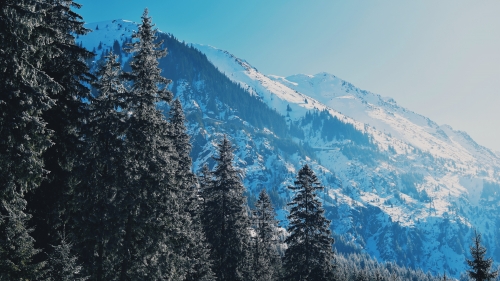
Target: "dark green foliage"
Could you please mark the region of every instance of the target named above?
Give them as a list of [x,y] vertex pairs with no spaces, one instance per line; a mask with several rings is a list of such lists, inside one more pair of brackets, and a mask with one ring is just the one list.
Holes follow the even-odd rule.
[[288,128],[284,116],[265,105],[265,103],[257,97],[249,94],[237,84],[233,82],[210,63],[205,55],[200,52],[195,48],[178,41],[175,37],[165,34],[160,34],[159,39],[164,40],[163,46],[167,48],[174,55],[166,57],[160,60],[160,66],[164,71],[164,75],[177,82],[184,80],[189,82],[204,81],[202,89],[193,89],[193,94],[202,98],[207,103],[207,110],[217,114],[222,108],[217,108],[217,101],[224,103],[238,116],[252,125],[261,129],[265,127],[271,130],[280,137],[285,137],[288,133]]
[[290,210],[288,231],[290,234],[285,241],[288,246],[285,252],[284,261],[284,280],[331,280],[333,276],[333,261],[334,257],[332,249],[333,240],[330,229],[330,221],[324,217],[324,210],[317,196],[317,191],[323,188],[320,184],[316,176],[309,166],[305,165],[298,173],[294,186],[288,187],[297,193],[288,205],[292,207]]
[[316,111],[311,112],[307,112],[306,115],[302,121],[302,126],[312,123],[312,128],[315,132],[321,130],[321,136],[326,140],[331,142],[334,138],[338,141],[346,140],[350,140],[359,145],[367,146],[371,146],[371,142],[368,135],[355,128],[354,125],[347,123],[343,122],[336,117],[332,115],[326,110],[320,112]]
[[175,174],[174,184],[180,187],[184,200],[184,210],[191,218],[191,224],[188,230],[190,233],[189,238],[183,246],[183,253],[190,261],[185,280],[190,281],[206,281],[215,279],[214,275],[211,269],[212,263],[210,256],[209,247],[204,234],[201,219],[201,208],[198,195],[198,191],[196,187],[197,181],[196,177],[191,170],[192,165],[192,161],[190,157],[191,147],[190,140],[185,125],[185,118],[180,101],[177,99],[172,102],[169,114],[169,137],[173,144],[178,165]]
[[279,280],[281,272],[281,258],[278,253],[279,241],[279,234],[277,230],[278,226],[275,217],[276,215],[269,196],[263,188],[255,204],[255,208],[252,213],[252,220],[255,231],[255,235],[252,240],[252,269],[252,280],[260,281],[273,280]]
[[174,146],[178,159],[179,164],[177,173],[176,174],[176,180],[180,185],[184,186],[186,190],[193,190],[196,183],[196,178],[194,174],[191,170],[192,162],[190,155],[191,149],[190,139],[185,126],[185,122],[186,122],[181,103],[177,98],[172,103],[168,116],[169,116],[169,136]]
[[42,67],[54,31],[47,26],[41,11],[51,7],[45,1],[29,0],[7,0],[0,2],[0,145],[0,280],[24,280],[38,278],[43,264],[32,261],[34,257],[40,251],[34,248],[34,240],[31,236],[32,231],[27,224],[31,216],[26,213],[26,194],[36,189],[47,174],[41,155],[52,145],[50,138],[53,132],[47,128],[47,123],[42,115],[54,105],[54,99],[48,93],[62,91],[61,85],[54,81],[44,71]]
[[67,241],[65,236],[62,236],[60,245],[54,247],[54,249],[49,257],[48,262],[49,270],[48,274],[49,276],[47,280],[50,281],[83,281],[88,280],[88,277],[82,276],[82,266],[79,265],[77,257],[72,253],[72,244]]
[[94,55],[75,44],[75,36],[85,34],[89,31],[84,28],[81,16],[74,11],[80,7],[76,2],[68,0],[56,0],[52,1],[45,1],[49,6],[42,14],[45,27],[51,31],[50,43],[44,51],[41,63],[43,71],[63,88],[59,91],[47,91],[48,95],[57,102],[42,114],[47,123],[47,127],[54,132],[52,139],[54,143],[44,154],[45,168],[50,171],[46,181],[28,197],[28,209],[33,215],[32,225],[36,226],[33,234],[38,246],[48,252],[52,250],[51,245],[58,244],[57,232],[62,232],[63,225],[68,224],[70,219],[72,196],[73,189],[80,179],[77,172],[83,145],[81,134],[81,128],[86,116],[86,105],[83,99],[89,99],[90,92],[86,84],[90,82],[92,78],[85,63],[86,59]]
[[123,152],[125,159],[123,164],[126,184],[120,188],[123,198],[119,207],[119,217],[124,219],[124,223],[118,256],[121,260],[117,268],[117,279],[122,280],[161,280],[169,278],[176,279],[184,279],[186,272],[186,257],[182,256],[182,248],[187,242],[187,227],[190,223],[183,206],[184,202],[183,193],[175,182],[175,174],[178,168],[172,142],[169,137],[169,126],[162,113],[155,105],[159,102],[170,102],[172,95],[166,87],[170,81],[160,75],[161,71],[158,67],[158,59],[167,53],[160,47],[162,42],[157,42],[151,19],[145,9],[139,31],[133,36],[138,40],[130,44],[129,51],[134,53],[130,64],[132,71],[124,76],[130,81],[131,87],[130,92],[124,98],[124,109],[127,113]]
[[351,254],[347,255],[336,255],[335,264],[335,278],[330,280],[343,281],[361,280],[380,281],[409,280],[414,281],[436,281],[441,280],[441,278],[433,276],[420,270],[416,270],[404,267],[402,267],[390,262],[384,263],[380,263],[375,260],[370,258],[367,254]]
[[[204,201],[203,207],[202,220],[207,240],[211,246],[212,251],[211,254],[213,261],[213,270],[218,280],[229,280],[233,281],[244,280],[248,274],[249,221],[246,209],[246,199],[243,195],[245,190],[243,185],[239,176],[239,171],[235,169],[232,162],[234,157],[230,143],[225,136],[217,146],[218,153],[218,157],[215,158],[216,164],[215,171],[209,175],[205,168],[203,174],[201,181],[203,189],[202,193]],[[213,174],[213,178],[209,177]]]
[[120,63],[122,59],[122,52],[121,47],[118,41],[116,39],[113,44],[112,51],[114,54],[118,55],[119,59]]
[[25,200],[21,198],[17,198],[14,202],[7,202],[2,200],[0,223],[0,280],[20,280],[28,280],[40,277],[45,263],[43,262],[33,263],[33,257],[40,251],[34,248],[34,241],[30,234],[31,230],[27,228],[26,223],[29,218],[22,210],[24,210]]
[[84,128],[85,138],[85,147],[82,162],[83,166],[82,181],[75,189],[73,200],[74,207],[73,214],[73,233],[77,238],[75,248],[80,253],[80,258],[92,280],[114,280],[116,265],[119,261],[118,252],[122,227],[125,223],[120,214],[120,205],[123,204],[124,196],[122,188],[126,186],[124,168],[126,160],[123,156],[126,112],[117,110],[125,105],[121,101],[127,92],[120,79],[121,71],[116,55],[111,53],[106,58],[105,64],[97,71],[98,81],[93,84],[97,95],[88,106],[88,120]]
[[491,258],[486,258],[485,254],[487,250],[481,243],[481,234],[475,231],[473,240],[473,244],[469,247],[472,259],[466,259],[467,264],[470,268],[467,272],[470,278],[477,281],[483,281],[494,280],[498,274],[498,271],[491,271],[491,267],[493,262]]

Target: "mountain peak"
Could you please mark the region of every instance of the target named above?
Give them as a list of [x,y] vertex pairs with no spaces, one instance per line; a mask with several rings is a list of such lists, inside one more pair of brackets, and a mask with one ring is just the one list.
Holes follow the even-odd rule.
[[[233,137],[236,150],[235,159],[245,176],[245,182],[250,194],[263,188],[272,189],[275,201],[285,206],[290,195],[286,187],[294,182],[292,175],[306,162],[316,171],[325,187],[323,197],[334,232],[381,260],[396,260],[439,273],[445,268],[456,277],[464,268],[464,251],[470,231],[474,226],[488,237],[494,237],[500,203],[500,158],[489,150],[476,144],[466,133],[455,131],[448,125],[439,126],[431,120],[400,106],[392,99],[363,90],[329,73],[321,72],[313,75],[299,74],[283,77],[275,75],[264,75],[246,61],[226,51],[207,45],[191,44],[197,51],[169,36],[165,42],[177,47],[176,52],[165,59],[163,72],[175,77],[172,90],[183,103],[193,144],[193,161],[195,170],[211,159],[214,141],[224,133]],[[95,31],[77,40],[90,50],[100,45],[111,48],[115,40],[122,42],[129,39],[137,24],[121,20],[87,24]],[[498,253],[494,260],[500,261],[500,245],[488,242],[493,252]],[[284,218],[286,213],[284,209],[277,212]],[[408,257],[416,258],[408,262]]]

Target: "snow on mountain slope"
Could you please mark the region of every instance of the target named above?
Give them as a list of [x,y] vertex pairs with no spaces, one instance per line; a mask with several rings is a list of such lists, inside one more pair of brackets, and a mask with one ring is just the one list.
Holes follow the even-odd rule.
[[[496,195],[499,190],[500,168],[500,158],[488,149],[479,145],[464,132],[456,131],[447,125],[440,126],[427,118],[397,105],[396,101],[356,88],[351,84],[327,73],[320,73],[316,75],[296,75],[284,78],[260,73],[247,62],[221,50],[206,45],[195,45],[218,69],[253,95],[257,95],[271,107],[288,116],[290,120],[300,122],[308,111],[327,111],[345,122],[354,124],[359,130],[368,133],[381,150],[389,153],[389,159],[380,159],[374,168],[349,159],[338,149],[331,149],[336,145],[317,137],[310,137],[304,141],[321,150],[319,157],[323,167],[332,172],[340,179],[345,187],[328,191],[330,197],[345,202],[339,206],[352,206],[348,208],[337,208],[345,212],[332,220],[338,224],[335,231],[353,239],[374,256],[387,260],[399,255],[384,244],[392,230],[386,229],[365,234],[364,241],[352,233],[367,231],[356,228],[356,211],[376,206],[378,220],[387,220],[404,228],[403,234],[425,241],[416,252],[428,255],[425,261],[413,262],[427,269],[439,271],[442,266],[454,274],[464,270],[464,257],[469,229],[476,228],[490,238],[498,235],[488,227],[496,224],[499,199]],[[418,196],[403,188],[406,175],[421,175],[422,179],[414,183]],[[486,203],[484,186],[492,184],[495,190]],[[395,240],[395,245],[409,247],[409,242]],[[446,226],[455,231],[454,236],[442,227]],[[382,222],[379,227],[388,228]],[[496,251],[500,252],[500,247],[494,246]],[[292,111],[285,112],[287,105]],[[481,212],[481,220],[476,216]]]
[[[454,131],[449,125],[440,126],[429,119],[399,106],[390,98],[383,98],[378,95],[356,88],[351,84],[327,73],[320,73],[316,75],[306,75],[302,74],[290,76],[286,78],[272,75],[267,76],[260,73],[246,61],[237,58],[227,52],[205,45],[193,45],[205,54],[214,65],[231,79],[253,94],[261,96],[266,103],[275,109],[285,108],[288,101],[295,113],[290,117],[297,119],[303,116],[306,110],[316,109],[320,110],[333,109],[333,114],[355,120],[358,128],[363,128],[365,124],[423,151],[427,151],[436,157],[451,159],[465,164],[480,161],[484,164],[500,166],[500,159],[494,153],[474,142],[466,133]],[[275,95],[279,100],[274,99]]]
[[354,119],[377,128],[397,137],[424,151],[428,151],[437,157],[448,158],[456,160],[471,161],[475,158],[498,165],[498,159],[492,152],[476,143],[465,133],[455,131],[448,125],[439,126],[434,122],[427,118],[401,107],[391,98],[385,98],[367,91],[361,90],[331,74],[322,73],[315,75],[296,75],[284,78],[275,78],[291,88],[314,98],[326,105],[337,110]]
[[[235,146],[236,163],[245,175],[245,184],[250,194],[257,193],[263,187],[274,192],[274,200],[281,200],[284,207],[290,195],[287,186],[293,183],[296,171],[305,163],[311,165],[326,188],[322,197],[326,207],[326,213],[338,238],[335,245],[339,251],[350,251],[345,245],[355,245],[380,260],[390,260],[439,273],[445,271],[456,276],[466,268],[464,262],[473,228],[479,229],[496,262],[500,261],[500,234],[497,230],[500,225],[500,158],[486,148],[478,145],[464,132],[455,131],[447,125],[440,126],[425,117],[398,106],[395,101],[357,88],[351,84],[327,73],[281,77],[263,74],[244,60],[210,46],[192,44],[210,60],[206,63],[196,54],[196,66],[183,69],[184,73],[173,80],[172,91],[182,102],[189,121],[187,125],[193,141],[193,161],[195,170],[211,159],[214,144],[222,134],[229,134]],[[263,120],[263,128],[244,119],[241,111],[234,110],[235,104],[230,105],[209,86],[210,82],[200,72],[207,71],[208,66],[215,67],[228,78],[241,86],[244,90],[224,94],[252,96],[263,102],[260,106],[273,109],[285,120],[281,124],[291,129],[285,134],[273,131],[272,122]],[[87,25],[93,32],[76,40],[88,49],[97,51],[98,59],[102,52],[113,48],[116,40],[120,46],[129,39],[137,25],[128,21],[115,20]],[[170,50],[169,56],[176,57],[183,53],[193,55],[191,45],[178,44]],[[306,154],[296,151],[300,146],[309,148]],[[286,209],[278,211],[282,220],[286,213]],[[124,66],[129,55],[122,52]],[[177,70],[179,65],[165,65]],[[291,128],[300,128],[293,135]],[[190,57],[182,57],[184,63]]]
[[119,19],[121,20],[111,20],[87,24],[84,26],[92,31],[84,36],[81,36],[86,39],[82,41],[80,37],[77,38],[77,42],[81,42],[83,47],[89,50],[95,50],[98,54],[101,52],[97,52],[101,49],[113,48],[114,41],[118,41],[122,45],[126,40],[131,38],[130,37],[133,32],[138,30],[138,24],[133,22]]

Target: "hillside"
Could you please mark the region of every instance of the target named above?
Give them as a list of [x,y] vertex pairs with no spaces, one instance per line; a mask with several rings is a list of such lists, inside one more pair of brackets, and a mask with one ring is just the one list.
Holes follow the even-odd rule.
[[[208,46],[182,43],[169,33],[159,33],[170,55],[160,61],[164,76],[173,80],[171,91],[181,100],[189,122],[188,126],[193,146],[192,156],[196,172],[205,161],[210,163],[214,145],[224,133],[229,135],[234,145],[237,158],[236,165],[242,169],[250,204],[262,187],[269,191],[283,224],[287,202],[291,195],[286,187],[292,183],[294,175],[303,164],[307,163],[315,170],[325,187],[322,197],[336,237],[335,247],[341,252],[365,252],[382,261],[394,261],[401,265],[417,267],[437,273],[447,272],[457,277],[466,268],[465,261],[474,228],[483,234],[484,243],[496,262],[500,262],[500,248],[498,234],[500,196],[499,191],[500,159],[488,149],[477,144],[464,132],[456,131],[446,125],[439,125],[425,117],[399,106],[395,101],[361,89],[328,73],[282,77],[262,74],[247,62],[225,51]],[[86,25],[94,31],[77,39],[82,46],[97,53],[96,60],[89,64],[97,64],[102,54],[111,49],[119,54],[125,69],[130,56],[121,50],[131,39],[131,32],[138,26],[130,21],[114,20]],[[168,109],[168,105],[161,104],[157,106]]]

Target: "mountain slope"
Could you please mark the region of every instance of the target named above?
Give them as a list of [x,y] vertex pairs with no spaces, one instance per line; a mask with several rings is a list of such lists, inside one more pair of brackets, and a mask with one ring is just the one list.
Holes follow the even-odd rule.
[[[216,141],[224,134],[229,135],[236,149],[236,163],[244,175],[250,203],[262,188],[268,189],[275,205],[284,209],[278,212],[282,221],[286,212],[286,203],[291,195],[286,187],[292,183],[296,173],[304,163],[310,164],[326,187],[322,195],[332,227],[338,238],[335,245],[340,252],[365,251],[380,260],[393,260],[401,264],[441,273],[445,270],[455,276],[464,271],[472,229],[477,228],[483,235],[485,244],[496,261],[500,261],[499,227],[500,186],[498,182],[500,170],[500,159],[489,150],[476,144],[466,133],[457,131],[446,125],[440,126],[427,118],[401,107],[393,100],[357,88],[351,84],[327,73],[281,77],[264,75],[244,60],[237,58],[229,53],[209,46],[183,44],[169,34],[159,33],[170,54],[160,62],[164,75],[173,80],[172,91],[182,102],[189,122],[188,127],[192,137],[194,169],[198,170],[205,161],[213,165],[211,158]],[[138,29],[135,23],[117,20],[88,24],[94,32],[78,39],[84,47],[98,54],[94,63],[98,63],[102,53],[128,42],[132,31]],[[125,68],[129,56],[118,48]]]

